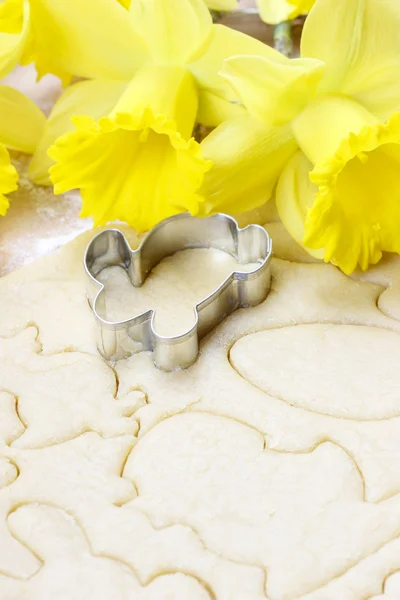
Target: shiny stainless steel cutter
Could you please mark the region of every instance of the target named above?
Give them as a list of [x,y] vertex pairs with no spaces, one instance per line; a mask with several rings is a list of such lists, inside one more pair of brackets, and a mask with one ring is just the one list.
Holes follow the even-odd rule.
[[[99,326],[99,349],[103,356],[110,360],[117,360],[145,350],[153,352],[153,359],[156,366],[167,371],[189,367],[196,360],[199,350],[199,340],[226,317],[240,307],[254,306],[265,300],[270,288],[270,260],[272,252],[272,242],[267,232],[259,225],[250,225],[241,230],[233,218],[222,213],[206,218],[197,218],[184,213],[166,219],[151,230],[136,250],[132,250],[123,234],[115,229],[105,230],[94,237],[87,247],[84,260],[88,283],[87,287],[88,299]],[[96,279],[102,270],[111,266],[120,266],[126,271],[133,286],[141,287],[151,270],[164,258],[187,248],[213,248],[225,251],[237,259],[239,263],[257,263],[252,271],[236,271],[230,274],[215,291],[194,307],[195,319],[193,326],[183,334],[169,337],[157,334],[154,326],[155,310],[151,309],[130,319],[122,321],[107,321],[104,285]]]

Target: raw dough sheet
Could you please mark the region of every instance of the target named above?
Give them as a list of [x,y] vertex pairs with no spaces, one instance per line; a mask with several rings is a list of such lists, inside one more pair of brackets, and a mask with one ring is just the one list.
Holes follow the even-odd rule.
[[[85,233],[59,251],[0,279],[0,600],[400,600],[400,258],[391,256],[365,274],[349,278],[332,266],[315,263],[288,240],[279,222],[267,224],[275,245],[272,291],[265,302],[256,308],[237,311],[203,341],[199,360],[188,370],[167,374],[154,368],[150,355],[144,352],[112,366],[104,362],[96,350],[96,327],[85,297],[82,255],[92,232]],[[142,290],[133,290],[118,268],[105,273],[108,304],[115,314],[126,315],[135,306],[158,308],[158,327],[169,334],[190,323],[194,304],[234,267],[233,259],[217,251],[186,250],[159,264]],[[125,230],[133,246],[138,245],[134,232]]]

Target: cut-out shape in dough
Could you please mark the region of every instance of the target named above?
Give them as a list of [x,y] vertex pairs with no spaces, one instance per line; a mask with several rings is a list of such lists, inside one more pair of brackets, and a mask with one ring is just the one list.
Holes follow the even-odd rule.
[[64,441],[89,430],[97,431],[107,437],[126,434],[135,434],[138,427],[136,421],[124,415],[135,410],[138,398],[143,396],[142,392],[131,393],[121,402],[115,400],[116,382],[114,373],[100,357],[76,352],[68,352],[46,356],[37,353],[40,347],[37,341],[37,329],[30,327],[13,338],[0,338],[0,360],[2,367],[0,374],[0,389],[6,389],[18,397],[19,416],[27,428],[20,438],[13,443],[21,447],[39,447]]
[[122,466],[134,442],[134,438],[127,436],[104,439],[94,433],[88,433],[66,442],[39,449],[22,449],[15,447],[5,449],[8,455],[4,460],[15,465],[15,469],[19,471],[19,476],[0,491],[0,571],[14,577],[28,578],[36,572],[39,566],[35,557],[11,535],[6,522],[6,515],[16,507],[31,502],[41,502],[64,507],[79,518],[84,511],[95,512],[101,508],[122,504],[132,499],[135,495],[134,485],[120,476]]
[[384,594],[368,599],[371,600],[399,600],[400,596],[400,572],[396,572],[388,577],[385,583],[384,588]]
[[61,600],[109,600],[113,598],[120,600],[184,600],[212,600],[210,594],[200,582],[189,576],[179,573],[160,576],[146,587],[142,587],[134,573],[124,564],[114,559],[94,556],[91,551],[84,533],[76,521],[62,510],[48,506],[38,505],[24,505],[9,516],[10,529],[25,544],[43,561],[43,565],[36,574],[27,580],[18,580],[0,575],[0,600],[41,600],[45,598]]
[[8,453],[19,467],[20,475],[17,481],[0,492],[0,571],[13,577],[26,579],[34,574],[39,567],[31,553],[11,535],[6,522],[6,515],[14,508],[30,502],[44,503],[63,508],[76,517],[88,536],[95,555],[112,556],[131,566],[137,574],[142,584],[148,584],[160,573],[183,572],[205,582],[215,593],[219,600],[242,600],[247,597],[256,600],[264,600],[265,575],[261,568],[230,562],[205,549],[195,532],[183,525],[177,525],[161,530],[154,529],[146,515],[132,506],[132,501],[136,496],[135,486],[128,479],[120,477],[122,469],[135,441],[131,436],[105,439],[94,433],[88,433],[67,442],[39,449],[22,449],[14,447],[8,449]]
[[6,392],[0,392],[0,444],[10,444],[24,433],[25,428],[23,424],[20,420],[17,413],[17,399],[12,395]]
[[371,265],[367,272],[358,271],[353,276],[362,281],[367,281],[379,284],[386,288],[379,297],[377,304],[382,313],[393,319],[400,321],[400,256],[392,254],[385,254],[382,260],[376,265]]
[[131,453],[124,471],[124,476],[134,481],[140,494],[131,504],[145,511],[157,527],[174,523],[185,523],[194,527],[207,547],[227,558],[244,563],[264,565],[267,570],[267,597],[271,600],[289,600],[321,587],[400,534],[400,499],[374,506],[363,501],[363,483],[355,464],[341,448],[329,442],[322,444],[311,453],[296,454],[264,450],[264,437],[252,429],[229,419],[198,413],[173,416],[155,427],[139,441]]
[[295,406],[319,413],[346,419],[362,420],[387,419],[400,415],[400,372],[398,366],[400,362],[400,335],[396,332],[382,328],[352,325],[322,324],[312,324],[266,330],[243,337],[234,344],[230,352],[231,363],[239,374],[260,389]]
[[0,489],[14,482],[18,476],[18,469],[14,463],[7,459],[0,458]]

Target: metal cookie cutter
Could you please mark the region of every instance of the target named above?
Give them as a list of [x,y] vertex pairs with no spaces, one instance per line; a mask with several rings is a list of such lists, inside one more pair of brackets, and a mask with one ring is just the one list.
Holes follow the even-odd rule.
[[[150,231],[137,250],[132,250],[123,234],[115,229],[106,230],[94,237],[87,247],[84,260],[88,283],[87,289],[89,302],[100,327],[99,351],[109,360],[118,360],[144,350],[152,350],[155,366],[168,371],[188,367],[196,360],[199,350],[199,340],[226,317],[240,307],[254,306],[265,300],[270,288],[270,260],[272,252],[272,242],[267,232],[259,225],[251,225],[241,230],[234,218],[220,213],[207,218],[197,218],[184,213],[164,220]],[[237,259],[239,263],[258,263],[252,271],[236,271],[230,274],[215,291],[194,307],[194,325],[183,334],[170,337],[159,335],[154,328],[155,309],[151,309],[130,319],[122,321],[107,321],[104,286],[96,279],[100,272],[109,266],[120,266],[126,271],[133,286],[141,287],[151,270],[164,258],[187,248],[213,248],[225,251]]]

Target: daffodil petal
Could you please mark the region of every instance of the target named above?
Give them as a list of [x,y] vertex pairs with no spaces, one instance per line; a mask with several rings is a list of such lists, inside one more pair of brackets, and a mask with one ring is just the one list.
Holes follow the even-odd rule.
[[11,165],[10,157],[5,147],[0,144],[0,215],[5,215],[9,206],[9,202],[6,195],[16,190],[17,189],[18,175],[16,170],[12,164]]
[[[400,253],[400,113],[395,114],[386,123],[382,123],[353,100],[344,97],[326,96],[317,99],[297,118],[301,124],[294,122],[293,129],[299,145],[314,165],[309,177],[317,189],[314,202],[308,212],[305,222],[304,245],[311,249],[324,249],[324,261],[329,261],[340,267],[345,273],[350,273],[359,265],[363,270],[379,261],[384,251]],[[332,121],[332,126],[328,127],[328,119]]]
[[78,130],[71,132],[60,138],[49,152],[57,164],[51,168],[51,177],[54,183],[56,193],[62,193],[69,189],[80,188],[83,200],[82,216],[93,215],[96,226],[117,219],[125,221],[140,232],[147,230],[163,219],[177,213],[188,211],[197,214],[202,199],[198,192],[205,173],[211,165],[202,158],[200,145],[193,140],[185,141],[176,130],[173,122],[155,116],[149,108],[140,114],[121,113],[112,118],[102,118],[98,123],[86,117],[74,119]]
[[287,20],[293,19],[299,15],[308,13],[316,0],[257,0],[260,16],[263,21],[269,24],[277,24]]
[[177,131],[187,140],[191,137],[195,123],[198,106],[198,92],[192,75],[186,68],[178,66],[161,66],[153,64],[147,64],[141,68],[130,83],[112,111],[112,115],[117,115],[118,113],[143,112],[148,106],[156,116],[162,115],[175,123]]
[[323,74],[324,66],[322,62],[314,59],[288,59],[280,55],[277,60],[259,56],[236,56],[225,61],[221,70],[221,74],[233,87],[252,116],[269,125],[278,125],[292,120],[313,97]]
[[36,0],[32,4],[32,20],[38,45],[53,57],[59,68],[76,76],[91,78],[130,79],[142,63],[148,59],[147,51],[142,40],[136,35],[130,15],[116,0],[96,0],[95,2],[78,0]]
[[280,60],[281,54],[265,44],[245,34],[222,25],[213,25],[208,45],[204,52],[199,58],[188,65],[196,80],[199,87],[204,90],[212,92],[229,101],[237,101],[238,97],[229,83],[221,77],[219,73],[225,59],[238,55],[259,55]]
[[324,254],[323,250],[313,250],[304,246],[305,224],[308,212],[314,203],[317,190],[316,186],[309,180],[309,174],[313,167],[303,153],[299,150],[290,158],[283,170],[278,183],[276,191],[276,204],[278,212],[283,224],[295,241],[302,245],[308,253],[317,258],[323,259]]
[[341,2],[334,0],[318,0],[306,21],[302,36],[301,49],[302,56],[318,58],[326,63],[325,75],[321,84],[321,91],[339,92],[353,97],[380,118],[386,118],[400,106],[400,38],[399,34],[400,20],[400,3],[392,0],[348,0]]
[[237,8],[237,0],[205,0],[206,4],[207,5],[209,9],[220,11],[231,11]]
[[320,95],[304,109],[292,123],[292,128],[299,145],[310,161],[315,165],[331,159],[344,139],[353,134],[357,135],[366,125],[375,126],[380,121],[355,100],[338,95]]
[[159,64],[184,65],[200,52],[211,32],[212,18],[203,0],[153,0],[132,0],[130,8],[132,19],[135,29],[140,36],[145,39],[153,60]]
[[203,210],[206,214],[218,212],[239,213],[247,211],[262,205],[269,199],[282,169],[297,147],[289,126],[268,127],[246,115],[223,123],[212,132],[202,143],[203,156],[213,162],[213,167],[207,174],[201,191],[206,199]]
[[239,100],[227,101],[226,99],[211,91],[201,90],[199,96],[199,108],[197,118],[198,122],[208,127],[216,127],[224,121],[230,119],[246,114],[246,110]]
[[60,78],[64,88],[71,83],[72,75],[60,68],[54,60],[52,54],[49,53],[47,49],[41,47],[37,37],[31,27],[31,30],[26,41],[23,53],[19,62],[23,65],[28,65],[34,63],[38,81],[39,79],[50,73]]
[[115,106],[127,86],[127,82],[102,80],[80,82],[68,88],[57,101],[45,125],[44,131],[29,167],[29,177],[36,183],[40,185],[50,185],[49,169],[53,163],[47,154],[49,147],[62,135],[75,128],[70,117],[82,115],[87,115],[94,119],[107,115]]
[[29,3],[25,0],[7,0],[0,5],[0,78],[5,77],[17,64],[20,61],[29,32]]
[[0,142],[9,148],[29,153],[33,153],[43,132],[46,120],[44,115],[36,105],[30,99],[20,92],[13,88],[6,86],[0,86]]

